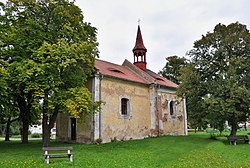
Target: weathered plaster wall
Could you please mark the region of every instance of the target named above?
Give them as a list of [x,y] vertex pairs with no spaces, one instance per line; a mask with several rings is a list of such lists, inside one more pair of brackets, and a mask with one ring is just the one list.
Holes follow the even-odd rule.
[[[97,101],[100,99],[106,103],[102,108],[101,113],[96,113],[82,123],[77,122],[77,137],[76,141],[71,141],[70,124],[70,116],[67,114],[59,114],[57,121],[57,141],[64,142],[89,143],[94,141],[100,137],[104,142],[109,142],[114,139],[120,140],[137,139],[157,135],[186,135],[185,118],[186,120],[185,111],[185,106],[184,101],[176,96],[175,91],[162,88],[158,88],[153,85],[147,85],[106,77],[100,79],[98,75],[92,80],[88,81],[87,86],[92,92],[93,96],[93,100]],[[122,117],[120,113],[121,97],[129,98],[130,104],[130,113],[129,117]],[[170,101],[174,101],[175,105],[174,114],[170,116]]]
[[[157,118],[159,118],[159,126],[161,134],[168,135],[185,135],[186,133],[185,128],[186,130],[185,123],[185,108],[183,99],[177,97],[175,93],[173,93],[166,91],[160,91],[158,94],[159,98],[158,107],[159,114]],[[173,101],[174,103],[174,111],[172,116],[170,113],[170,102]]]
[[[145,85],[118,80],[117,79],[103,78],[102,81],[102,85],[101,96],[103,101],[107,103],[102,107],[101,118],[101,137],[104,142],[108,142],[114,139],[120,140],[135,139],[146,137],[150,134],[151,118],[150,111],[150,91],[147,85]],[[120,116],[119,109],[120,104],[119,99],[121,97],[126,97],[130,99],[131,103],[131,116],[128,118],[124,118]]]
[[93,131],[92,127],[93,127],[91,116],[92,117],[91,115],[90,117],[88,117],[84,120],[77,120],[77,137],[76,142],[79,143],[92,143],[93,141]]
[[69,134],[68,136],[69,132],[68,133],[69,129],[69,123],[68,114],[60,113],[59,113],[57,117],[56,126],[56,141],[61,142],[67,142],[69,139]]
[[57,122],[57,129],[56,140],[59,142],[67,142],[86,143],[91,143],[93,140],[92,124],[91,125],[92,121],[91,116],[85,119],[86,120],[81,120],[77,119],[76,128],[76,140],[71,140],[71,133],[70,120],[71,116],[68,114],[61,113],[58,115]]

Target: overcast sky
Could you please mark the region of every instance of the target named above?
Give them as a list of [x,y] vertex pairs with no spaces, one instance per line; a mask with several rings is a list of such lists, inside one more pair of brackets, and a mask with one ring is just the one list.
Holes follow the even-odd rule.
[[157,72],[163,68],[166,62],[165,58],[172,55],[185,56],[187,51],[192,49],[194,41],[198,40],[209,31],[211,32],[217,23],[229,24],[238,21],[243,24],[247,25],[249,30],[250,20],[250,0],[76,0],[76,4],[82,9],[85,21],[89,22],[98,29],[98,38],[100,55],[100,59],[119,64],[123,63],[124,59],[127,59],[131,62],[133,62],[133,55],[132,50],[135,44],[136,35],[137,31],[138,19],[141,20],[140,25],[142,33],[144,44],[147,49],[147,68]]
[[[185,56],[187,51],[192,49],[194,41],[198,40],[209,31],[211,32],[216,25],[220,23],[228,25],[237,21],[248,26],[250,30],[250,0],[76,0],[76,4],[82,9],[85,21],[90,23],[98,29],[98,38],[100,55],[100,59],[119,64],[123,63],[124,59],[127,59],[131,62],[133,62],[133,55],[132,50],[135,44],[138,23],[138,19],[141,20],[140,25],[142,33],[144,44],[147,49],[147,68],[157,72],[165,66],[165,58],[172,55]],[[0,0],[3,2],[6,0]]]

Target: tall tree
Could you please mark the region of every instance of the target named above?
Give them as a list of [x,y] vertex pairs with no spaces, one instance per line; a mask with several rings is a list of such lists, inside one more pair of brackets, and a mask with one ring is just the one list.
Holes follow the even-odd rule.
[[[1,5],[2,9],[0,24],[0,36],[2,40],[0,47],[0,58],[10,63],[8,70],[10,76],[8,79],[8,84],[19,107],[20,117],[22,121],[23,143],[28,142],[28,129],[33,119],[37,116],[39,111],[42,112],[43,122],[43,146],[49,146],[50,130],[54,125],[58,112],[68,111],[73,113],[76,117],[80,117],[82,113],[90,113],[91,109],[98,106],[96,103],[92,102],[91,95],[84,84],[89,76],[92,75],[94,68],[94,61],[98,54],[96,36],[96,29],[88,23],[84,22],[82,12],[74,3],[74,1],[64,0],[10,0]],[[79,110],[76,114],[74,106],[78,106]],[[75,92],[75,90],[80,90],[81,92]]]
[[195,129],[195,132],[197,128],[200,129],[206,127],[207,123],[208,123],[207,118],[207,108],[204,101],[203,97],[206,93],[206,89],[201,81],[201,76],[199,72],[196,69],[194,64],[191,63],[180,69],[180,73],[181,75],[177,79],[183,82],[178,86],[177,90],[177,94],[181,96],[184,96],[186,100],[187,110],[188,116],[187,114],[188,119],[188,123],[190,127]]
[[160,74],[164,77],[176,83],[177,84],[181,83],[180,82],[178,79],[178,78],[181,74],[180,73],[180,69],[186,65],[187,63],[187,59],[183,57],[174,56],[170,56],[166,58],[166,65],[164,67],[159,73]]
[[3,97],[6,93],[7,88],[7,84],[6,79],[8,75],[8,73],[6,69],[6,68],[8,64],[6,61],[0,59],[0,84],[1,82],[0,89],[0,100],[1,102],[1,97]]
[[1,119],[0,123],[4,124],[5,126],[5,141],[9,141],[10,140],[10,136],[11,130],[10,131],[11,125],[12,123],[19,120],[19,113],[16,102],[11,98],[14,98],[9,96],[9,95],[6,96],[5,94],[5,97],[1,98],[4,100],[1,103],[1,110],[0,108]]
[[[180,87],[184,88],[188,86],[191,87],[203,88],[204,92],[198,97],[199,101],[204,101],[207,110],[207,116],[214,124],[223,123],[227,120],[232,127],[231,134],[236,136],[237,127],[239,122],[245,122],[249,114],[250,86],[250,77],[249,79],[250,71],[250,35],[249,31],[245,25],[236,22],[228,25],[219,24],[215,26],[214,31],[202,36],[202,38],[194,43],[194,49],[190,51],[189,55],[192,59],[192,63],[194,64],[195,71],[200,75],[199,82],[194,85],[183,78],[183,82]],[[189,91],[185,89],[181,93],[186,93]],[[187,72],[185,76],[189,76],[189,72]]]

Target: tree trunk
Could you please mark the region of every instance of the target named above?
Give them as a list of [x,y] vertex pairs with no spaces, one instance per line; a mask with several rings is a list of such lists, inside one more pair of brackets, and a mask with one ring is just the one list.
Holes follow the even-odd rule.
[[50,132],[47,131],[49,131],[48,118],[49,120],[48,113],[48,92],[46,89],[44,94],[43,110],[42,126],[43,136],[42,135],[43,140],[43,146],[45,147],[49,146],[50,140]]
[[20,118],[22,122],[22,143],[28,143],[28,140],[29,126],[31,122],[31,113],[33,98],[33,94],[34,93],[30,92],[26,95],[24,93],[22,89],[19,94],[17,100],[20,112]]
[[[28,135],[29,125],[30,123],[28,115],[31,114],[28,111],[28,107],[27,109],[25,104],[19,104],[20,113],[22,125],[21,130],[22,130],[21,133],[22,133],[21,136],[22,143],[28,143]],[[25,103],[25,101],[22,102]]]
[[29,125],[29,121],[25,120],[23,120],[22,127],[22,143],[28,143],[28,137]]
[[47,111],[43,111],[43,115],[42,126],[43,133],[42,137],[43,147],[48,147],[50,143],[50,130],[51,130],[48,118],[49,118],[47,114]]
[[6,124],[6,128],[5,131],[6,129],[5,137],[5,141],[10,141],[10,129],[11,123],[18,120],[20,118],[18,118],[11,120],[11,117],[9,117]]
[[6,124],[6,128],[5,141],[10,141],[10,129],[11,121],[11,117],[9,117]]
[[6,127],[5,129],[4,124],[0,129],[0,135],[4,135],[4,134]]
[[237,122],[233,122],[231,125],[231,131],[230,135],[231,135],[235,136],[237,132],[238,126]]
[[43,139],[43,147],[48,147],[50,143],[50,130],[48,124],[45,123],[45,126],[43,122],[43,137],[42,135]]
[[50,115],[48,115],[49,111],[48,110],[48,91],[45,91],[45,94],[43,106],[43,118],[42,122],[43,134],[43,146],[45,147],[49,146],[50,142],[51,129],[54,127],[54,123],[56,122],[57,115],[59,111],[59,107],[60,106],[56,105],[52,114]]
[[47,115],[43,114],[43,121],[42,126],[43,124],[42,128],[43,126],[43,146],[45,147],[49,146],[50,142],[51,129],[54,127],[54,124],[56,121],[57,116],[58,112],[58,106],[56,106],[54,111],[51,117],[50,116],[50,120],[49,117]]
[[50,142],[51,129],[54,127],[54,124],[56,120],[58,112],[58,107],[56,106],[55,110],[51,117],[50,116],[50,120],[49,117],[47,115],[43,114],[43,121],[42,125],[43,129],[43,146],[45,147],[49,146]]
[[28,143],[28,137],[29,123],[30,123],[27,115],[30,113],[27,113],[25,106],[26,105],[20,104],[19,105],[20,113],[20,117],[22,124],[21,131],[22,129],[21,133],[21,137],[22,143]]

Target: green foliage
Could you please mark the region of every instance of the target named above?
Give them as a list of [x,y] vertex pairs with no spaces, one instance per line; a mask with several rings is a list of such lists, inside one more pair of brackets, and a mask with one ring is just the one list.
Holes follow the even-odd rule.
[[[229,25],[228,26],[221,24],[216,25],[213,32],[209,32],[194,43],[194,49],[189,52],[189,56],[193,59],[191,62],[193,66],[190,70],[184,68],[181,78],[182,83],[180,87],[179,94],[185,94],[186,98],[193,101],[192,103],[196,102],[195,106],[202,107],[199,113],[207,118],[214,127],[222,129],[224,123],[227,120],[232,127],[232,134],[236,133],[238,122],[245,122],[249,114],[250,86],[249,76],[250,72],[250,34],[245,25],[236,22]],[[197,113],[198,109],[191,108],[192,113]],[[194,82],[190,81],[192,77],[196,81]]]
[[91,94],[87,88],[82,87],[80,88],[73,88],[69,89],[68,94],[69,95],[68,98],[65,103],[67,108],[71,115],[75,117],[76,118],[80,118],[83,113],[85,117],[86,117],[91,114],[93,113],[91,112],[98,110],[102,102],[92,102],[92,99]]
[[41,138],[42,136],[38,133],[33,133],[35,134],[31,134],[31,138]]
[[6,91],[7,87],[6,80],[8,73],[6,69],[8,63],[5,61],[0,59],[0,84],[1,82],[0,89],[0,94],[3,95]]
[[6,68],[8,64],[6,61],[0,59],[0,125],[5,123],[4,119],[7,115],[6,114],[6,109],[7,103],[6,99],[8,94],[7,93],[8,86],[7,85],[6,78],[8,77],[8,73],[6,69]]
[[[36,1],[18,0],[8,0],[5,4],[1,4],[0,27],[0,80],[2,80],[1,76],[6,73],[10,76],[5,80],[9,89],[8,92],[18,104],[20,119],[22,120],[24,129],[28,129],[28,125],[36,121],[43,111],[44,121],[45,126],[49,122],[48,129],[52,126],[58,112],[69,112],[78,117],[83,113],[89,113],[89,110],[100,104],[92,102],[91,95],[84,85],[87,80],[93,73],[94,69],[94,62],[99,53],[97,47],[96,28],[92,27],[89,23],[84,22],[82,12],[74,3],[74,1],[64,0],[40,0]],[[69,104],[74,104],[80,107],[74,108],[70,108],[65,102]],[[9,64],[3,69],[2,64],[6,62]],[[80,94],[83,95],[79,102]],[[76,90],[80,90],[79,94]]]
[[97,138],[99,139],[96,139],[96,144],[101,144],[103,140],[101,138]]
[[205,84],[201,82],[201,76],[199,72],[195,69],[195,65],[191,63],[180,69],[181,74],[178,79],[182,81],[184,81],[178,86],[177,93],[180,97],[184,95],[186,99],[186,103],[188,115],[188,123],[189,127],[202,129],[207,127],[208,120],[207,119],[207,110],[203,97],[206,90],[206,89],[203,85]]
[[165,66],[164,67],[159,73],[160,74],[164,77],[176,83],[177,84],[181,83],[180,82],[178,78],[181,74],[180,69],[189,63],[187,61],[183,56],[182,58],[177,56],[170,56],[166,58],[166,62],[167,61]]

